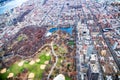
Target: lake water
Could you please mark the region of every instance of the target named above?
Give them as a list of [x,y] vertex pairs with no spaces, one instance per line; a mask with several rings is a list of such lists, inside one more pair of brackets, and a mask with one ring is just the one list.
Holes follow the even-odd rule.
[[60,30],[70,34],[71,36],[72,34],[73,28],[71,27],[64,28],[63,27],[59,28],[52,28],[48,31],[52,33],[58,30]]
[[29,0],[14,0],[9,2],[5,5],[0,7],[0,14],[2,14],[8,11],[9,11],[14,8],[20,6],[25,2]]

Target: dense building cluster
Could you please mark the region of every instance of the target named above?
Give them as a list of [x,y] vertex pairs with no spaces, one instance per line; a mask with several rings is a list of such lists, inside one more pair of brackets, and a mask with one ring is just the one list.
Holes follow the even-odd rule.
[[[6,12],[1,13],[1,6],[0,9],[0,79],[32,79],[39,80],[37,79],[48,80],[54,80],[58,79],[69,80],[119,80],[120,78],[120,2],[116,0],[58,0],[30,0],[26,2],[23,0],[23,4],[17,7],[12,8],[5,8]],[[16,6],[15,3],[11,5]],[[19,70],[15,72],[16,68]],[[14,0],[15,2],[20,0]]]

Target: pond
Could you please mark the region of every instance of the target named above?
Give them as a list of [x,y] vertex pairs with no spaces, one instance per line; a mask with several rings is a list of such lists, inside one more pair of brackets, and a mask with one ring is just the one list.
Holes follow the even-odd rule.
[[62,27],[60,28],[52,28],[48,31],[51,33],[56,32],[58,30],[64,31],[65,32],[71,35],[72,35],[73,28],[71,27],[64,27],[66,28]]

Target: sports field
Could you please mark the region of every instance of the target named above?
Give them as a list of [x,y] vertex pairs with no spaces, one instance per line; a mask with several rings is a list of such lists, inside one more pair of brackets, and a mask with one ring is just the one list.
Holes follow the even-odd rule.
[[8,68],[4,68],[0,69],[0,80],[6,80],[6,79],[14,76],[15,78],[18,74],[19,73],[20,73],[25,69],[29,70],[28,71],[27,75],[28,73],[28,77],[32,76],[33,77],[33,80],[34,80],[34,77],[35,78],[39,79],[37,78],[41,79],[42,75],[43,72],[45,68],[49,62],[50,58],[51,59],[50,55],[50,51],[46,51],[44,50],[39,53],[39,57],[33,60],[28,61],[24,60],[19,61],[21,62],[16,62],[11,66]]

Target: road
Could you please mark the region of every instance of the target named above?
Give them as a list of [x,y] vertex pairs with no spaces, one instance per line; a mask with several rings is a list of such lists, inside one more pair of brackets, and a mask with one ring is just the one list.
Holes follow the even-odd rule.
[[51,8],[43,17],[40,23],[40,25],[42,25],[46,18],[49,14],[55,7],[57,5],[53,5],[53,7],[51,7]]
[[50,77],[52,73],[54,68],[55,68],[58,61],[58,57],[55,52],[53,46],[53,42],[51,42],[52,54],[56,57],[56,61],[53,65],[49,74],[48,75],[47,80],[49,80]]
[[[75,32],[76,40],[76,71],[78,72],[76,78],[77,76],[77,80],[81,80],[81,72],[80,74],[81,67],[80,54],[80,50],[82,46],[78,44],[82,43],[80,42],[80,38],[79,34],[78,27],[77,25],[80,20],[80,17],[78,20],[77,15],[77,8],[75,11],[75,23],[76,21],[75,26],[75,30],[76,34]],[[75,4],[78,5],[78,0],[74,0]],[[81,0],[79,0],[80,2],[80,6],[81,4]]]
[[107,40],[104,34],[103,34],[101,25],[100,24],[100,29],[103,37],[108,47],[111,54],[114,59],[114,61],[115,61],[117,66],[119,69],[120,71],[120,63],[116,57],[118,57],[114,54],[116,54]]
[[[114,54],[116,54],[107,40],[105,36],[103,30],[102,32],[102,27],[103,26],[99,25],[100,29],[100,31],[107,45],[112,56],[113,57],[115,62],[116,62],[117,66],[119,69],[120,71],[120,63],[116,57],[118,57]],[[111,13],[106,9],[105,9],[107,13]],[[99,9],[97,9],[98,8],[94,5],[96,8],[96,10],[98,10],[100,13]],[[106,17],[103,18],[108,22],[108,19],[107,21]],[[97,22],[97,24],[98,24],[98,23]]]
[[54,24],[57,25],[59,24],[59,19],[61,16],[61,14],[64,8],[65,2],[64,2],[59,13],[58,14],[57,20],[55,21],[58,21]]

